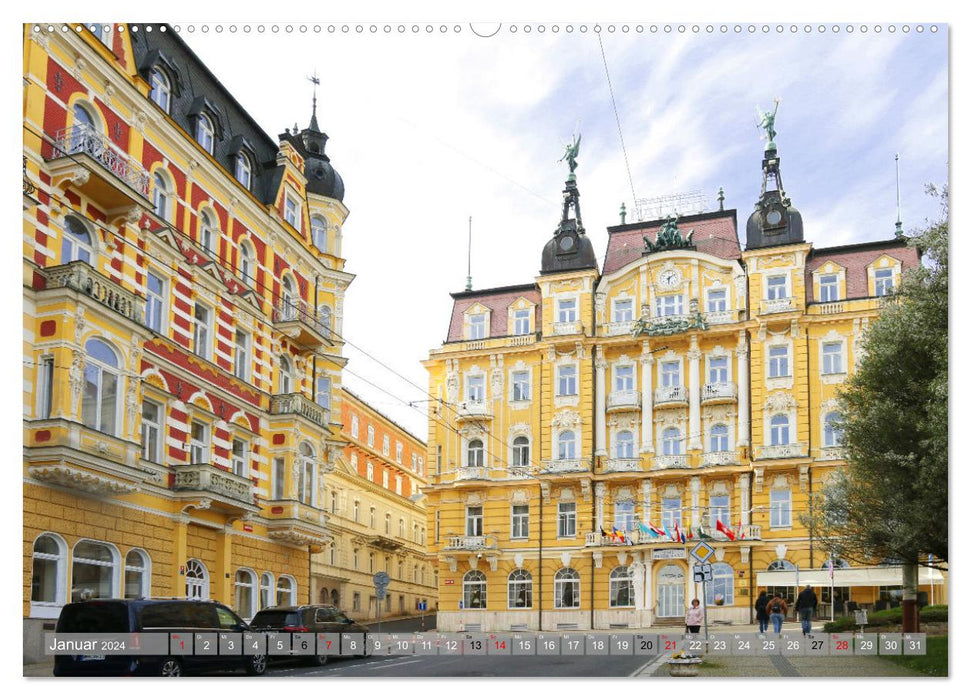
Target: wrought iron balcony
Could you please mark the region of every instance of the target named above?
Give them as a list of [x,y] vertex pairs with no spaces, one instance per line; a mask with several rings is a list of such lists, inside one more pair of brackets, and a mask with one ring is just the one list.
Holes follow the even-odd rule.
[[611,458],[606,461],[604,469],[604,473],[621,472],[633,472],[640,471],[640,460],[637,458]]
[[216,501],[222,505],[244,510],[257,510],[253,504],[254,488],[252,481],[248,478],[240,476],[209,463],[177,465],[174,468],[175,474],[172,489],[179,492],[187,492]]
[[498,550],[498,541],[496,537],[492,535],[479,535],[477,536],[453,536],[447,537],[444,550],[478,551],[487,550]]
[[755,446],[755,459],[783,459],[807,456],[807,448],[806,443],[788,443],[790,444],[771,445]]
[[484,399],[479,400],[471,400],[460,403],[457,412],[457,419],[461,421],[466,420],[475,420],[492,419],[492,414],[491,403]]
[[273,322],[278,330],[292,339],[296,345],[309,349],[316,349],[331,341],[330,315],[326,313],[315,313],[305,301],[286,302],[281,306],[273,309]]
[[656,406],[669,405],[687,405],[688,401],[688,394],[686,388],[680,384],[675,386],[659,387],[654,391],[654,402]]
[[673,469],[677,468],[682,469],[688,467],[687,455],[656,455],[653,459],[653,469]]
[[301,416],[321,427],[329,427],[330,411],[300,394],[290,393],[271,396],[270,411],[271,415],[286,415],[291,414]]
[[713,404],[733,402],[737,399],[737,385],[733,382],[720,382],[718,383],[710,383],[703,386],[701,397],[702,404]]
[[702,467],[734,465],[739,463],[736,451],[721,451],[707,452],[702,455]]
[[641,403],[641,394],[636,390],[630,388],[625,390],[617,390],[613,391],[608,395],[607,408],[608,411],[632,410],[639,410]]
[[577,459],[553,459],[553,460],[543,460],[543,468],[539,471],[546,474],[555,473],[560,473],[579,472],[588,470],[589,466],[587,460]]
[[52,155],[50,159],[52,176],[56,179],[61,176],[69,177],[74,187],[84,192],[109,209],[139,204],[144,205],[148,202],[150,187],[150,174],[135,160],[120,151],[107,137],[88,125],[78,124],[55,133]]
[[789,298],[765,299],[761,300],[760,308],[762,314],[770,314],[794,311],[796,307],[794,298],[788,297]]
[[464,480],[469,480],[484,479],[488,478],[488,474],[489,468],[485,466],[466,466],[464,467],[459,467],[456,471],[455,481]]
[[66,264],[43,269],[42,273],[46,280],[46,289],[64,288],[75,290],[90,297],[128,319],[137,323],[144,323],[144,303],[142,299],[82,261],[74,261]]

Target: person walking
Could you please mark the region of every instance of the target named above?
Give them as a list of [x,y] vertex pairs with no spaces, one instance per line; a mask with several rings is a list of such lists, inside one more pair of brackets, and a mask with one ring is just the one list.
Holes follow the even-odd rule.
[[687,611],[685,617],[686,628],[689,633],[696,634],[699,632],[703,621],[704,611],[700,606],[700,599],[692,599],[691,606]]
[[759,633],[763,633],[767,631],[769,624],[769,613],[767,610],[767,606],[770,599],[764,588],[760,592],[754,606],[759,626]]
[[811,632],[811,621],[818,603],[818,599],[811,585],[807,584],[797,598],[795,605],[797,611],[800,617],[803,635],[805,636]]
[[766,610],[772,622],[774,633],[779,634],[785,617],[788,612],[788,607],[785,600],[777,594],[766,603]]

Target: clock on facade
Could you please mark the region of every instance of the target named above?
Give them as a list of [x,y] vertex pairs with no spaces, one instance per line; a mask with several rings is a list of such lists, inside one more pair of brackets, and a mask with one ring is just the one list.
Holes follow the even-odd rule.
[[661,285],[668,288],[673,287],[680,283],[681,279],[681,276],[678,270],[674,269],[668,269],[661,272],[658,278]]
[[559,250],[564,253],[572,251],[575,247],[575,236],[567,235],[563,236],[559,242]]

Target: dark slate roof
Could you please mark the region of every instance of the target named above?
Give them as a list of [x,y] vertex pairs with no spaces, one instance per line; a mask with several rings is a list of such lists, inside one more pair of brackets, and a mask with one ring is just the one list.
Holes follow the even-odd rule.
[[[679,230],[686,236],[690,230],[694,229],[693,243],[697,251],[725,259],[737,260],[741,258],[741,250],[736,229],[736,209],[703,213],[681,217],[677,222]],[[667,219],[660,219],[648,222],[641,222],[608,227],[609,239],[603,269],[603,275],[611,274],[641,257],[645,249],[643,237],[647,234],[652,241],[656,241],[657,234]]]
[[213,152],[214,158],[230,172],[234,172],[235,156],[240,147],[252,148],[255,161],[251,191],[261,202],[268,203],[274,202],[283,170],[276,165],[276,155],[279,149],[278,143],[265,132],[170,26],[167,31],[130,33],[137,69],[147,80],[153,64],[177,75],[171,76],[177,88],[173,90],[169,114],[171,118],[191,136],[195,133],[195,115],[199,109],[208,105],[212,109],[217,131]]
[[919,266],[920,262],[918,251],[913,247],[907,245],[906,239],[896,239],[845,245],[826,248],[812,249],[806,263],[806,279],[807,301],[813,302],[813,272],[831,260],[845,269],[846,295],[848,299],[869,297],[867,267],[884,254],[901,261],[901,271]]
[[528,284],[481,290],[466,291],[450,294],[454,300],[446,343],[464,340],[463,327],[465,311],[478,302],[491,310],[489,337],[500,337],[508,335],[508,311],[511,304],[523,297],[535,304],[533,323],[533,331],[540,327],[541,311],[541,292],[535,284]]

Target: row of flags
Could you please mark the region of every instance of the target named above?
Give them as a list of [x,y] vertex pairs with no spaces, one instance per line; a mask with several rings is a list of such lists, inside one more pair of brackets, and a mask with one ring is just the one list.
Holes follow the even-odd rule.
[[[649,522],[645,524],[638,522],[636,527],[642,534],[647,535],[653,539],[666,538],[670,541],[683,544],[690,540],[697,540],[701,541],[714,539],[701,525],[693,526],[689,525],[686,532],[681,530],[679,522],[675,521],[673,530],[664,524],[659,528]],[[745,536],[741,519],[734,530],[729,526],[716,519],[716,530],[722,533],[731,541],[744,540]],[[606,530],[602,526],[600,530],[602,537],[628,545],[634,544],[627,531],[612,527]]]

